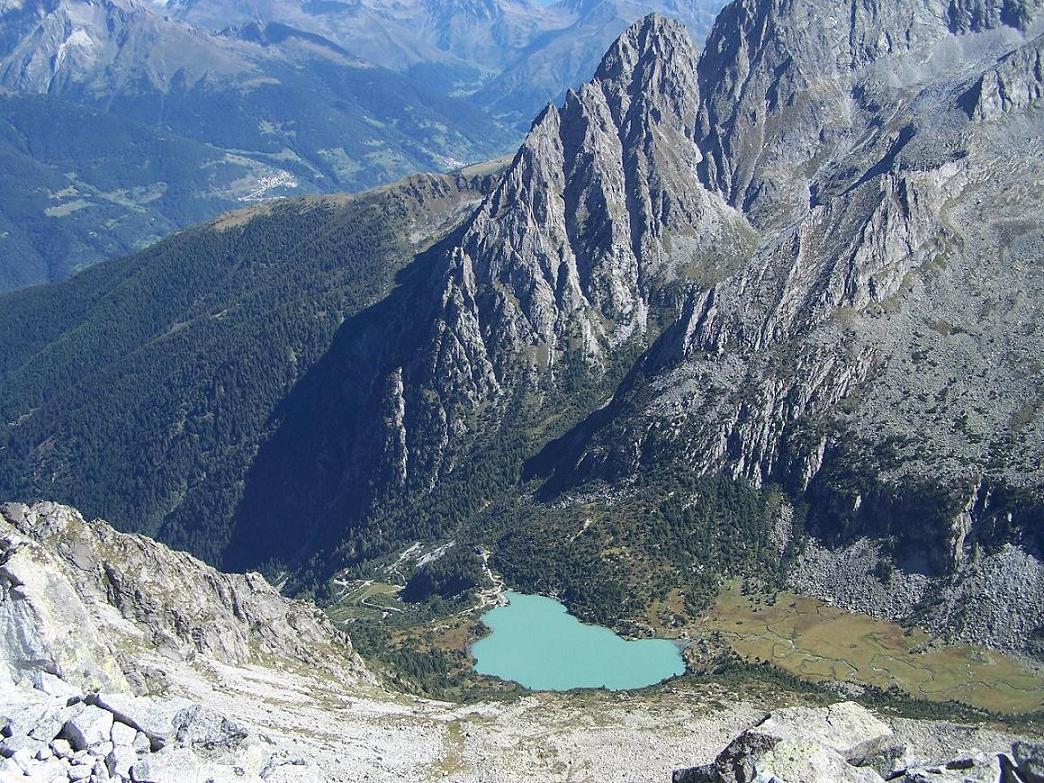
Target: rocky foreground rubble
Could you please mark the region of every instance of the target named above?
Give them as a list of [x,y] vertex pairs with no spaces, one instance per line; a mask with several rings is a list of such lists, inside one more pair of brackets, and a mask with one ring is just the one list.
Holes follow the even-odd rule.
[[172,551],[144,537],[121,534],[102,522],[89,523],[73,509],[51,503],[9,504],[0,507],[0,732],[0,781],[133,781],[137,783],[318,780],[322,773],[300,759],[294,759],[237,722],[196,701],[171,694],[170,674],[179,664],[240,665],[260,662],[302,665],[349,685],[369,678],[349,642],[316,607],[285,599],[257,574],[225,575],[189,556]]
[[285,783],[322,779],[320,773],[303,759],[287,757],[239,724],[198,703],[176,697],[138,697],[124,693],[77,693],[56,676],[37,672],[33,692],[17,689],[18,701],[4,705],[0,751],[0,783],[29,780],[50,783],[69,781],[133,781],[139,783],[254,781]]
[[902,783],[1044,783],[1044,744],[1019,740],[1012,745],[1011,753],[987,753],[975,747],[944,759],[931,758],[897,739],[891,728],[858,704],[847,702],[825,708],[790,708],[773,713],[739,735],[708,765],[675,771],[672,783],[882,783],[887,780]]

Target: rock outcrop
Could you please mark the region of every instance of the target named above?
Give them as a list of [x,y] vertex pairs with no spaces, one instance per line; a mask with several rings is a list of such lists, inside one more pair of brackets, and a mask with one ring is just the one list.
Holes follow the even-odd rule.
[[30,506],[11,502],[0,509],[0,780],[129,781],[144,783],[319,780],[322,771],[207,705],[171,692],[170,668],[271,666],[303,669],[353,687],[373,681],[344,635],[315,606],[285,599],[258,574],[228,575],[143,537],[118,533],[101,521],[88,522],[74,509],[43,501]]
[[73,509],[44,501],[31,506],[14,503],[0,507],[0,657],[9,681],[31,680],[43,672],[85,692],[110,690],[146,692],[160,685],[152,680],[162,674],[141,663],[156,654],[186,661],[197,657],[236,666],[266,659],[282,659],[325,670],[350,682],[366,675],[346,636],[335,630],[322,612],[313,605],[285,599],[258,574],[223,574],[184,553],[177,553],[145,537],[118,533],[102,521],[87,522]]
[[990,755],[976,749],[965,751],[952,758],[929,760],[907,745],[895,741],[892,730],[860,705],[849,702],[822,708],[793,708],[778,710],[735,738],[710,765],[675,771],[673,783],[882,783],[886,780],[913,783],[1011,783],[1036,780],[1040,773],[1041,748],[1039,744],[1020,741],[1013,745],[1011,754]]
[[552,486],[558,489],[598,480],[617,482],[653,466],[731,476],[755,486],[778,485],[809,508],[807,530],[834,548],[865,538],[889,541],[903,571],[927,575],[939,589],[976,556],[1009,543],[1038,562],[1044,505],[1044,424],[1038,403],[1038,356],[1044,344],[1035,309],[1044,292],[1038,260],[1044,252],[1041,154],[1040,3],[974,5],[780,2],[749,0],[725,8],[698,62],[698,181],[744,216],[761,234],[748,261],[712,285],[694,285],[681,315],[637,362],[609,404],[554,445]]

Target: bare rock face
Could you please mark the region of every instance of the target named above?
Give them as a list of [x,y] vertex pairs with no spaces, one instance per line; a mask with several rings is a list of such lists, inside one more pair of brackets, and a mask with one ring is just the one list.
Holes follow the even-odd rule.
[[1039,103],[1044,95],[1044,38],[1038,36],[1027,44],[1002,57],[997,65],[975,80],[969,90],[962,97],[966,110],[973,119],[984,122],[1000,118],[1006,114],[1024,111]]
[[444,298],[474,300],[471,314],[481,337],[490,343],[489,360],[503,375],[503,364],[519,347],[544,348],[543,363],[553,363],[573,337],[583,353],[595,356],[646,327],[649,291],[658,282],[676,275],[695,253],[694,238],[711,245],[736,238],[743,219],[693,182],[692,173],[701,156],[691,138],[696,101],[694,50],[682,26],[670,20],[651,15],[627,31],[607,53],[593,81],[568,96],[562,109],[551,106],[538,119],[502,183],[477,212],[455,252]]
[[0,606],[0,626],[3,630],[3,658],[11,678],[30,676],[37,670],[61,677],[85,688],[128,688],[113,645],[105,637],[83,632],[94,625],[90,611],[62,571],[58,559],[38,545],[14,533],[7,521],[7,514],[24,519],[22,507],[5,512],[4,534],[0,542],[0,588],[2,595]]
[[778,710],[735,738],[710,765],[675,771],[673,783],[881,783],[885,780],[907,783],[995,783],[1000,780],[1030,780],[1032,752],[1040,752],[1031,743],[1017,742],[1013,749],[1014,759],[1006,753],[993,757],[973,748],[945,760],[923,758],[916,750],[893,740],[892,731],[863,707],[849,701],[823,708],[794,708]]
[[[0,84],[15,90],[34,93],[91,91],[124,88],[138,78],[161,90],[168,88],[177,73],[191,85],[208,78],[225,79],[244,76],[244,63],[231,53],[215,59],[212,47],[204,35],[164,17],[147,13],[134,4],[120,0],[102,4],[55,2],[36,2],[31,0],[6,7],[0,6],[0,22],[10,34],[0,41]],[[142,59],[140,70],[136,71],[128,64],[135,56]]]
[[[538,119],[500,187],[482,205],[454,253],[444,300],[469,303],[470,322],[484,342],[475,346],[502,379],[508,362],[524,347],[539,351],[539,363],[550,365],[569,347],[593,358],[646,328],[650,290],[678,275],[697,255],[696,243],[712,246],[737,241],[742,233],[743,219],[696,184],[692,175],[702,156],[691,139],[696,100],[695,55],[684,28],[669,20],[652,15],[627,31],[607,53],[593,81],[568,96],[562,108],[550,107]],[[469,341],[463,322],[457,341]],[[445,329],[460,323],[447,315]]]
[[133,651],[141,648],[188,661],[197,655],[226,664],[244,664],[262,658],[279,658],[323,668],[352,680],[365,674],[346,637],[335,630],[317,607],[285,599],[258,574],[232,575],[221,573],[186,554],[174,552],[145,537],[119,534],[102,521],[87,523],[75,510],[49,502],[34,505],[10,504],[0,507],[0,583],[3,587],[0,614],[4,637],[0,652],[11,677],[17,681],[42,670],[83,689],[126,691],[145,682]]
[[[823,161],[847,149],[869,119],[881,115],[880,91],[914,88],[938,76],[953,78],[966,63],[989,61],[1006,42],[1018,40],[1017,33],[1026,30],[1041,5],[1035,0],[889,3],[870,0],[821,4],[806,2],[748,0],[732,3],[722,12],[709,37],[699,66],[701,95],[698,141],[707,158],[700,175],[757,224],[781,226],[808,208],[805,193]],[[954,46],[954,35],[985,32],[984,40],[965,40],[957,45],[960,60],[944,54]]]
[[[652,464],[670,463],[698,473],[724,473],[757,486],[778,484],[810,505],[809,530],[834,547],[864,538],[889,539],[906,559],[899,568],[929,576],[939,588],[980,550],[1010,543],[1036,558],[1044,516],[1044,424],[1038,404],[1039,356],[1044,340],[1034,311],[1044,292],[1039,258],[1044,254],[1041,145],[1040,3],[823,3],[738,0],[723,10],[697,66],[699,100],[695,138],[702,157],[697,178],[760,229],[760,241],[747,262],[710,286],[694,285],[682,315],[639,360],[607,408],[558,444],[553,486],[566,487],[594,479],[620,480]],[[963,621],[950,617],[958,635]]]
[[[702,156],[692,139],[696,106],[695,53],[685,30],[678,23],[653,15],[632,26],[609,50],[592,82],[569,94],[562,108],[549,107],[538,119],[499,187],[485,200],[450,253],[449,268],[439,288],[433,327],[421,364],[406,370],[409,390],[424,389],[413,401],[415,408],[439,406],[418,419],[445,421],[446,443],[464,434],[466,416],[485,402],[496,400],[533,374],[551,373],[568,352],[597,367],[609,352],[646,331],[655,293],[687,276],[712,275],[748,249],[752,232],[738,213],[701,186],[692,175]],[[441,465],[438,454],[422,459],[421,465]]]

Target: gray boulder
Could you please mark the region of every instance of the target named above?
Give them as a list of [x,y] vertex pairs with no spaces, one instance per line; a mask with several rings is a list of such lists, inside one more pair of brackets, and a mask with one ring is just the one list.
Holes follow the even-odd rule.
[[86,689],[101,687],[125,689],[127,684],[113,652],[102,640],[103,635],[92,632],[95,622],[55,556],[42,546],[13,533],[0,519],[0,666],[14,679],[40,671],[59,675]]
[[38,752],[42,749],[47,748],[46,744],[28,736],[20,735],[16,735],[4,739],[0,744],[0,756],[7,758],[25,758],[23,757],[35,758]]
[[944,763],[924,764],[909,767],[896,777],[890,778],[900,783],[998,783],[1002,780],[1001,769],[994,759],[979,751],[972,751]]
[[135,783],[191,783],[201,776],[202,768],[200,761],[190,749],[166,747],[157,752],[150,754],[132,766],[130,770],[131,780]]
[[67,721],[62,730],[63,735],[76,751],[87,750],[105,743],[109,742],[113,719],[112,713],[93,705],[89,705],[68,721]]
[[120,745],[116,745],[108,754],[105,759],[106,767],[110,775],[117,775],[124,778],[130,777],[130,771],[133,766],[138,763],[138,753],[131,747]]
[[110,734],[110,738],[114,747],[128,747],[133,748],[134,741],[138,733],[136,729],[124,723],[118,721],[114,721]]
[[174,718],[175,736],[178,745],[191,748],[199,755],[208,758],[219,758],[240,748],[248,736],[248,732],[244,727],[209,708],[196,704],[177,713]]
[[77,688],[48,671],[35,671],[32,677],[33,688],[54,697],[71,701],[79,699],[81,694]]
[[711,765],[676,772],[674,776],[675,783],[761,783],[766,780],[783,783],[878,783],[884,779],[871,768],[856,766],[849,761],[860,759],[880,749],[892,736],[891,730],[864,708],[851,701],[824,708],[794,708],[781,710],[768,716],[733,740]]

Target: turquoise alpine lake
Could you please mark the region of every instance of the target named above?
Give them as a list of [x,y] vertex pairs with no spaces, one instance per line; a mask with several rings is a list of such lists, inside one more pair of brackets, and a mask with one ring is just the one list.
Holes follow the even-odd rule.
[[611,690],[628,690],[652,685],[683,673],[685,668],[680,648],[672,641],[660,639],[625,640],[608,628],[580,623],[562,604],[547,597],[507,592],[508,604],[491,609],[480,618],[492,633],[471,645],[476,672],[516,682],[531,690],[563,691],[580,688],[605,688]]

